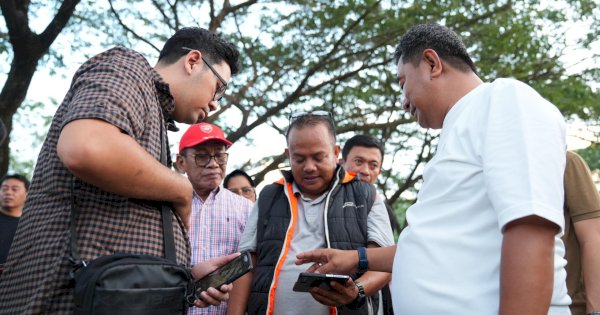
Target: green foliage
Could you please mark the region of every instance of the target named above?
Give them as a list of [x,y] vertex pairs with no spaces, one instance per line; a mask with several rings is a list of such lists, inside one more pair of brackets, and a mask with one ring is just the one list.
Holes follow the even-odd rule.
[[600,170],[600,144],[596,143],[593,144],[584,149],[576,150],[576,153],[580,155],[587,163],[591,170]]
[[[72,55],[93,46],[95,53],[116,44],[126,45],[144,53],[152,63],[164,41],[178,28],[194,25],[213,29],[239,46],[242,58],[242,72],[233,79],[219,111],[208,119],[223,128],[230,139],[251,143],[254,129],[267,125],[276,133],[283,133],[287,127],[287,117],[291,112],[324,109],[334,112],[340,143],[357,133],[368,133],[381,139],[386,144],[385,171],[378,184],[394,207],[404,204],[401,195],[405,192],[414,192],[423,166],[435,152],[435,134],[422,131],[400,107],[400,93],[391,56],[400,37],[409,27],[417,23],[436,22],[449,26],[463,38],[484,80],[490,81],[500,77],[515,77],[531,85],[561,109],[566,116],[596,121],[600,115],[600,94],[590,86],[600,83],[600,69],[585,69],[571,74],[559,58],[566,53],[566,47],[588,49],[597,41],[600,13],[597,0],[564,0],[551,3],[539,0],[468,1],[376,1],[372,0],[314,1],[302,0],[259,2],[228,11],[213,1],[113,0],[107,2],[87,0],[79,8],[65,35],[73,38]],[[275,156],[251,158],[247,167],[257,173],[282,166]],[[574,43],[567,43],[565,28],[573,22],[586,22],[590,31]],[[55,51],[53,57],[57,67],[64,56]],[[3,42],[0,36],[0,54]]]
[[[11,135],[11,143],[16,144],[11,146],[9,161],[9,173],[19,173],[32,178],[36,160],[31,157],[36,157],[46,136],[46,132],[50,126],[52,115],[44,112],[48,105],[38,102],[24,102],[13,118],[14,123]],[[50,104],[56,106],[56,100],[51,100]]]

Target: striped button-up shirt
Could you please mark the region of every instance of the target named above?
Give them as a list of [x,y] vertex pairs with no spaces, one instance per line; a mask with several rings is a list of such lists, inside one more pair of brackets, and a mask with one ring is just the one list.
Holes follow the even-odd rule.
[[[253,203],[249,200],[221,187],[218,187],[210,193],[206,200],[202,200],[195,192],[193,197],[191,221],[189,235],[192,251],[192,264],[233,253],[237,251],[241,235],[245,227],[248,216],[253,207]],[[212,306],[200,309],[193,307],[188,312],[189,315],[201,314],[226,314],[227,303],[225,302],[218,306]]]

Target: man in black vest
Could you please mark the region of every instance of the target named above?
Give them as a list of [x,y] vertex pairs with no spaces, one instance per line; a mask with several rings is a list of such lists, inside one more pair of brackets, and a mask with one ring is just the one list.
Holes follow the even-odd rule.
[[283,171],[283,179],[264,188],[249,218],[240,243],[240,251],[249,250],[254,253],[255,269],[245,288],[235,287],[233,294],[248,294],[247,314],[335,314],[337,308],[338,314],[377,314],[378,292],[390,279],[389,273],[359,271],[345,284],[331,283],[331,289],[313,288],[309,294],[291,290],[300,272],[306,271],[307,266],[295,266],[295,255],[303,251],[320,248],[357,249],[364,252],[364,247],[378,247],[393,244],[393,237],[387,213],[381,198],[377,196],[374,186],[363,182],[346,173],[343,167],[336,165],[340,149],[336,142],[333,122],[328,112],[312,112],[292,115],[287,135],[288,148],[286,154],[290,161],[291,171]]

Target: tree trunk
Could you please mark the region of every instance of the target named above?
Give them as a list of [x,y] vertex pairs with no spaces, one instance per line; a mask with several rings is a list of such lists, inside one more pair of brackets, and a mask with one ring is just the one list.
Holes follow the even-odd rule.
[[6,127],[7,138],[0,146],[0,174],[5,174],[8,170],[10,151],[9,145],[10,141],[9,137],[12,130],[12,118],[26,97],[33,75],[41,58],[48,52],[51,45],[66,25],[73,14],[76,6],[81,0],[63,0],[53,19],[41,34],[33,33],[29,27],[28,12],[30,1],[26,0],[0,0],[0,7],[8,29],[9,41],[12,46],[13,58],[8,76],[0,94],[0,118]]
[[0,118],[6,127],[7,137],[0,147],[0,173],[4,174],[8,171],[10,149],[9,145],[10,141],[10,136],[12,129],[12,118],[24,100],[38,63],[39,58],[34,58],[15,56],[11,65],[11,69],[7,77],[6,82],[0,93]]

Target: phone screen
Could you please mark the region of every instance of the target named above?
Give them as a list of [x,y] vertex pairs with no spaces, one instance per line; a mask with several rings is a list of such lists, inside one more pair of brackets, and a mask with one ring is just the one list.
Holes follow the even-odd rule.
[[253,268],[251,256],[249,252],[242,252],[242,254],[221,268],[214,271],[205,277],[196,282],[197,293],[199,294],[203,291],[206,291],[209,287],[213,287],[219,289],[222,285],[231,283],[248,272]]

